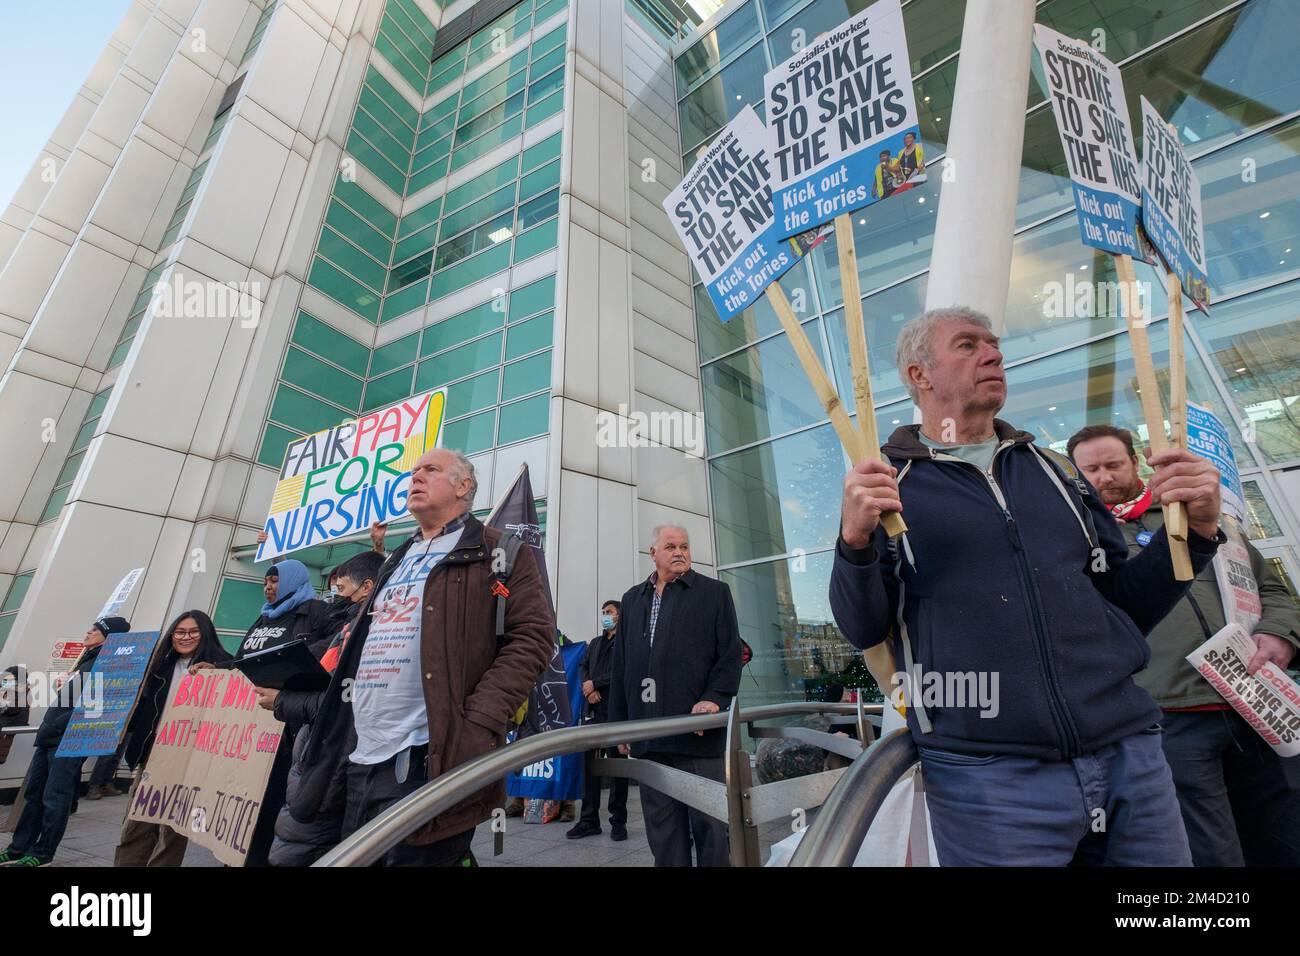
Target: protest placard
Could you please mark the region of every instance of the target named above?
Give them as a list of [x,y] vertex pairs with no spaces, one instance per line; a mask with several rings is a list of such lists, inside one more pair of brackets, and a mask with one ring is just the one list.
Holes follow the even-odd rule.
[[926,174],[900,0],[881,0],[809,44],[765,75],[767,146],[773,169],[773,194],[779,235],[787,238],[924,182]]
[[1248,724],[1282,757],[1300,755],[1300,687],[1278,666],[1267,662],[1253,675],[1247,674],[1247,665],[1256,652],[1256,643],[1239,623],[1230,623],[1185,657]]
[[97,619],[106,617],[115,614],[126,602],[144,570],[143,568],[136,568],[126,574],[96,616]]
[[[83,688],[56,753],[56,757],[81,757],[110,755],[116,752],[139,693],[140,686],[159,638],[159,631],[116,633],[108,636],[93,665],[83,681]],[[86,687],[93,688],[94,694],[84,693]]]
[[1119,67],[1085,42],[1074,40],[1041,24],[1034,24],[1034,44],[1042,60],[1043,74],[1072,181],[1083,244],[1119,255],[1140,255],[1137,232],[1141,185],[1134,138]]
[[1240,523],[1245,524],[1247,517],[1243,489],[1229,431],[1225,425],[1209,407],[1188,401],[1186,405],[1186,438],[1188,450],[1210,461],[1220,473],[1222,511],[1231,515]]
[[1208,277],[1199,179],[1183,151],[1179,138],[1145,97],[1141,97],[1143,148],[1141,206],[1142,226],[1169,271],[1199,310],[1208,313]]
[[765,128],[752,107],[748,106],[720,132],[663,203],[722,321],[726,321],[753,305],[766,287],[790,269],[799,258],[793,247],[779,236],[773,214],[770,166],[765,150]]
[[424,451],[440,446],[446,388],[417,395],[289,443],[264,527],[267,539],[259,545],[255,560],[261,561],[337,539],[365,529],[376,521],[387,522],[407,513],[407,498],[412,468]]
[[1236,520],[1230,515],[1224,515],[1220,525],[1227,539],[1219,547],[1213,560],[1215,576],[1227,621],[1239,624],[1249,633],[1253,633],[1263,613],[1258,581],[1255,577],[1244,535]]
[[220,862],[242,867],[285,726],[268,711],[258,706],[253,685],[235,670],[206,669],[180,678],[159,720],[148,762],[131,796],[128,819],[165,825],[212,851]]

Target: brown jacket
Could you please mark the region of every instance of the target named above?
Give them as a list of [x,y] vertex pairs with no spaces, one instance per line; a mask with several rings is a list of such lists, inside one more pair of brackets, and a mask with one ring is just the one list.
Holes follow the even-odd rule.
[[[505,636],[498,643],[495,633],[495,598],[491,595],[493,551],[503,535],[469,515],[457,547],[428,575],[424,593],[421,639],[421,661],[429,734],[428,776],[429,780],[503,745],[508,719],[517,711],[553,654],[555,623],[531,547],[520,547],[507,587]],[[343,694],[344,682],[354,680],[370,620],[364,613],[356,631],[350,636],[319,709],[311,744],[305,756],[299,798],[290,809],[295,819],[309,818],[320,805],[330,775],[353,741],[350,696]],[[426,845],[464,831],[489,818],[493,809],[503,806],[506,797],[504,778],[421,826],[407,842]],[[379,573],[376,594],[411,544],[408,540],[391,555]]]

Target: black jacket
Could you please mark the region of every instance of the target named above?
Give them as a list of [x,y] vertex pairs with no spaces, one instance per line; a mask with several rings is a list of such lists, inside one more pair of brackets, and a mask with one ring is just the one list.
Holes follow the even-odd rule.
[[[664,588],[652,647],[648,633],[654,587],[649,579],[630,589],[622,598],[619,625],[614,642],[609,693],[609,718],[612,722],[689,714],[696,703],[707,699],[725,711],[738,691],[741,667],[741,649],[736,612],[729,587],[724,583],[689,570]],[[632,754],[639,757],[652,752],[719,757],[725,750],[725,731],[718,727],[699,736],[692,734],[632,743]],[[649,677],[654,685],[642,683]]]
[[[169,636],[164,636],[162,644],[142,682],[135,710],[127,725],[127,744],[124,754],[128,766],[133,769],[146,762],[153,744],[157,727],[167,703],[167,696],[178,657]],[[191,657],[191,665],[209,662],[220,668],[234,658],[219,642],[201,641]]]
[[[962,695],[942,704],[906,699],[908,724],[918,744],[971,755],[1013,754],[1057,761],[1090,753],[1154,725],[1161,717],[1154,701],[1131,678],[1149,662],[1146,634],[1185,596],[1190,582],[1177,582],[1163,528],[1140,554],[1131,556],[1114,518],[1066,459],[1036,450],[1032,435],[996,420],[998,443],[989,475],[972,464],[925,447],[917,437],[918,425],[899,427],[882,450],[899,470],[898,483],[909,531],[892,545],[879,527],[870,546],[857,552],[838,540],[830,584],[830,606],[838,627],[853,646],[866,649],[890,637],[897,668],[905,668],[904,635],[927,688],[937,674],[946,687],[962,676]],[[1199,572],[1212,560],[1219,543],[1188,532],[1192,568]],[[976,707],[963,691],[982,676],[988,690],[998,680],[992,707]]]
[[601,696],[601,700],[594,704],[587,703],[588,712],[594,722],[604,722],[608,719],[609,695],[613,658],[613,647],[617,637],[617,630],[614,635],[607,637],[603,632],[590,641],[579,665],[579,674],[580,682],[591,681],[595,689]]
[[261,615],[249,629],[235,653],[235,658],[240,659],[249,654],[275,647],[293,640],[305,640],[315,657],[319,659],[328,647],[331,636],[330,606],[322,601],[313,599],[304,603],[289,614],[275,620],[269,620]]
[[60,743],[79,700],[81,685],[105,644],[101,643],[95,647],[85,650],[75,666],[68,676],[68,681],[56,699],[66,700],[67,704],[63,706],[50,706],[46,712],[34,740],[34,747],[56,747]]

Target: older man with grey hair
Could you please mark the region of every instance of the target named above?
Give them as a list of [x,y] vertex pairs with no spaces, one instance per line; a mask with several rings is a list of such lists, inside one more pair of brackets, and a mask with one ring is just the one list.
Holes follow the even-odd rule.
[[[964,307],[929,311],[906,325],[898,337],[898,371],[921,413],[921,424],[898,428],[882,449],[882,460],[861,460],[846,476],[830,592],[832,613],[850,643],[867,649],[889,639],[895,661],[906,670],[894,676],[921,759],[934,838],[941,865],[1064,865],[1073,862],[1121,865],[1191,865],[1188,844],[1160,739],[1160,711],[1130,676],[1148,663],[1145,635],[1185,594],[1188,584],[1176,580],[1164,530],[1133,558],[1111,514],[1067,458],[1035,446],[1034,437],[995,417],[1007,398],[1000,343],[987,316]],[[1151,456],[1153,494],[1188,507],[1190,559],[1198,571],[1210,562],[1219,544],[1219,480],[1211,464],[1176,448]],[[878,523],[884,511],[902,511],[909,529],[898,541],[889,540]]]
[[[693,571],[688,533],[681,526],[667,523],[654,529],[649,551],[655,569],[646,580],[627,591],[622,600],[611,668],[609,718],[611,722],[688,714],[711,714],[729,706],[740,685],[741,647],[736,612],[728,585]],[[727,866],[729,855],[726,825],[644,784],[640,789],[647,838],[657,867],[691,867],[693,846],[696,866]],[[720,781],[724,780],[725,733],[721,728],[619,746],[621,752]]]

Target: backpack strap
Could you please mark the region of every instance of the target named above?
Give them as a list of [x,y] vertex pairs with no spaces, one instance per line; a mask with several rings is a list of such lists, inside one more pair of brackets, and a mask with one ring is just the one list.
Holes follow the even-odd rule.
[[495,635],[499,641],[505,636],[506,600],[510,594],[506,583],[512,573],[515,562],[523,541],[519,536],[511,534],[500,539],[498,546],[502,551],[501,559],[498,563],[495,553],[493,557],[493,569],[490,576],[491,586],[491,593],[495,598]]
[[1072,461],[1060,453],[1031,444],[1036,459],[1052,480],[1055,486],[1075,514],[1091,551],[1100,547],[1099,537],[1091,511],[1085,503],[1091,492]]

